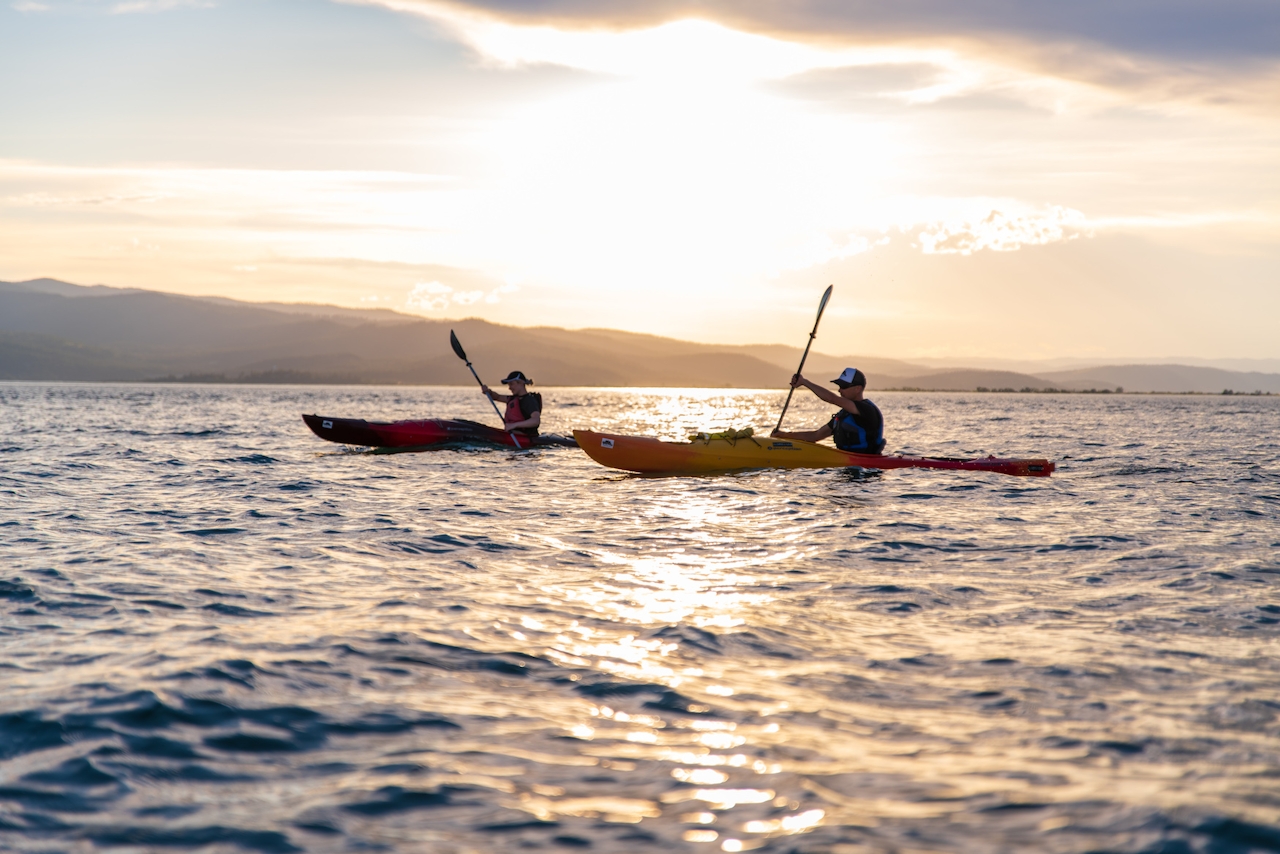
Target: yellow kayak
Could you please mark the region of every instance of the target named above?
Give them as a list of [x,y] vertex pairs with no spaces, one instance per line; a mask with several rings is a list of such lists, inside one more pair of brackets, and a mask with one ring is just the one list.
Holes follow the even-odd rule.
[[925,468],[993,472],[1018,476],[1049,476],[1056,468],[1052,462],[1041,459],[960,459],[850,453],[829,446],[802,441],[751,437],[732,439],[714,437],[678,443],[649,438],[575,430],[574,435],[580,447],[595,461],[607,467],[645,474],[667,474],[717,472],[762,468],[821,468],[856,467],[872,469]]

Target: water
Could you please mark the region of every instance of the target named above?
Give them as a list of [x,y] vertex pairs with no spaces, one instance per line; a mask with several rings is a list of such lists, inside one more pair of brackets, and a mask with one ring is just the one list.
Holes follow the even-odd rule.
[[[310,436],[298,415],[493,417],[472,389],[1,384],[0,471],[0,846],[12,851],[408,852],[581,851],[956,852],[1239,852],[1280,850],[1280,406],[1276,398],[1012,395],[872,394],[886,414],[891,449],[951,455],[1047,456],[1060,464],[1051,480],[949,472],[764,471],[717,477],[641,478],[601,469],[576,450],[473,450],[380,456],[350,453]],[[546,430],[586,427],[680,438],[686,431],[772,425],[781,392],[546,390]],[[793,404],[788,426],[817,426],[827,408],[806,395]]]

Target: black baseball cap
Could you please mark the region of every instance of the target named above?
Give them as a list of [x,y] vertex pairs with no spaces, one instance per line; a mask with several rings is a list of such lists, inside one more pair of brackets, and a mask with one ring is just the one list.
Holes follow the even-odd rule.
[[514,370],[500,382],[504,384],[509,384],[516,381],[522,382],[526,384],[532,384],[532,380],[527,377],[524,373],[518,370]]
[[854,386],[861,386],[865,387],[867,382],[866,377],[858,368],[846,367],[839,377],[831,381],[842,389]]

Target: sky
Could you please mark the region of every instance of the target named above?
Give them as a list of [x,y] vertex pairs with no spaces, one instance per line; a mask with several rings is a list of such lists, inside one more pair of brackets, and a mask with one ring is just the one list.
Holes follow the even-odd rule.
[[260,301],[319,302],[527,326],[610,327],[710,342],[804,344],[823,288],[836,285],[819,337],[819,350],[903,358],[1280,357],[1280,2],[1264,0],[1133,0],[1114,2],[763,0],[473,0],[0,0],[0,281],[41,277]]

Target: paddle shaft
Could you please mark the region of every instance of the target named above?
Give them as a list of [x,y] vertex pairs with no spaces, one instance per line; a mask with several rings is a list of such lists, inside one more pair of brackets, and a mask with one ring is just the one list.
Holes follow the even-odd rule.
[[[482,389],[484,388],[484,383],[479,377],[471,363],[467,358],[463,349],[455,334],[451,330],[451,344],[456,353],[464,362]],[[493,398],[486,395],[500,421],[505,425],[505,421]],[[512,437],[517,449],[522,448],[518,435],[513,431],[507,431]]]
[[[834,287],[830,284],[822,297],[815,322],[796,372],[797,375],[801,374],[809,351],[816,336],[817,329],[829,298]],[[795,389],[793,385],[789,391],[777,424],[775,431],[780,430]]]

